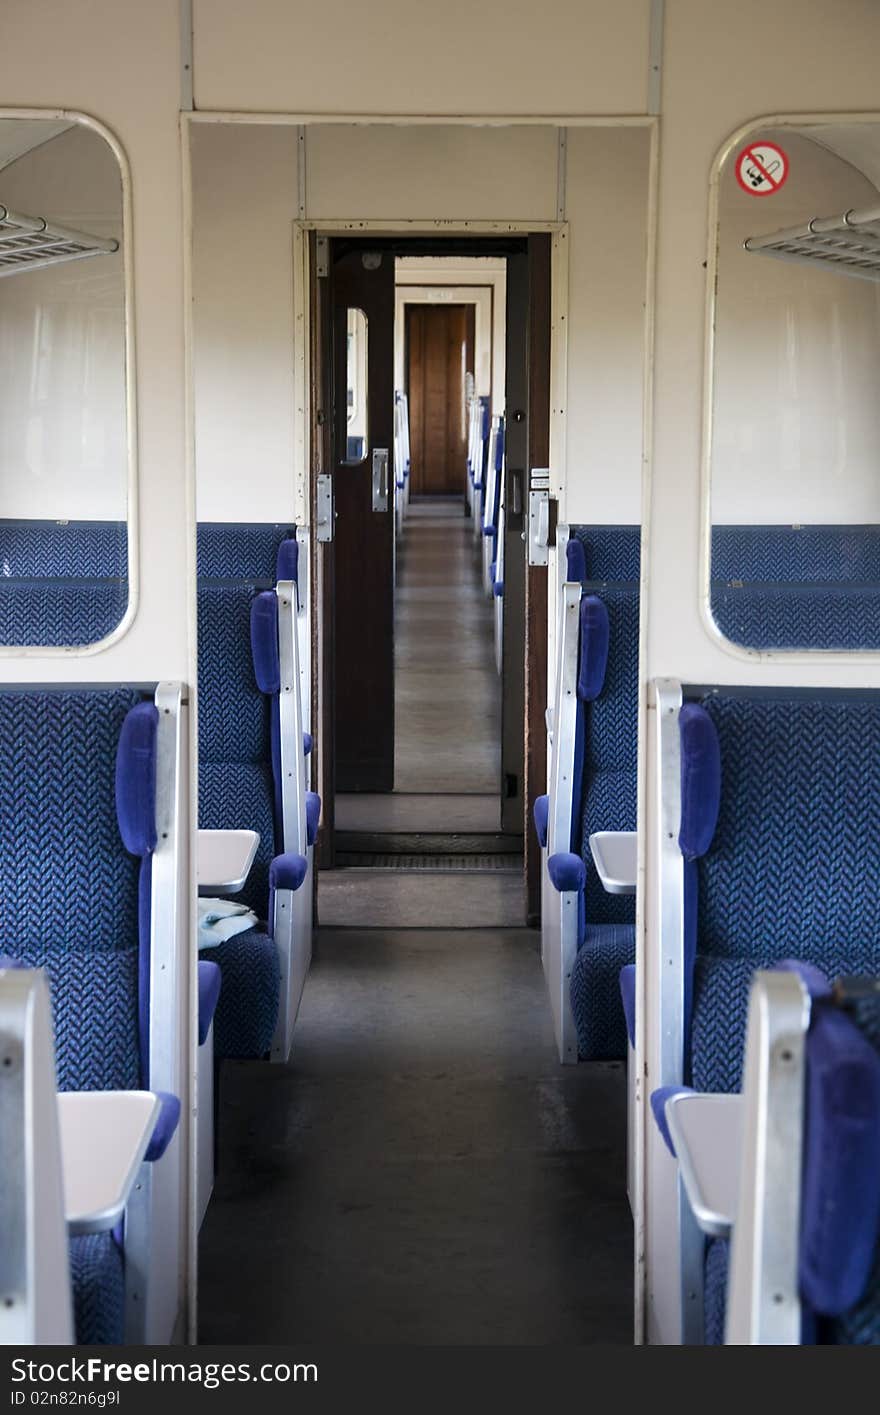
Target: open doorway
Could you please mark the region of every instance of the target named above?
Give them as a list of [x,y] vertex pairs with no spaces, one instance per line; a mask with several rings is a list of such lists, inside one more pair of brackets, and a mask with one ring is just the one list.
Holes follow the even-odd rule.
[[[325,813],[321,860],[319,907],[326,922],[345,922],[336,900],[362,900],[363,879],[338,872],[367,868],[470,876],[492,871],[496,886],[459,881],[462,922],[474,922],[475,899],[495,896],[486,923],[515,925],[526,922],[523,845],[526,813],[526,562],[523,530],[534,435],[549,422],[549,237],[420,239],[345,237],[328,240],[314,299],[323,334],[315,402],[316,428],[333,481],[335,538],[324,547],[323,644],[324,736],[323,795],[334,807]],[[395,455],[401,406],[406,420],[407,466]],[[418,912],[426,899],[424,879],[413,894]],[[546,658],[533,646],[532,663]]]

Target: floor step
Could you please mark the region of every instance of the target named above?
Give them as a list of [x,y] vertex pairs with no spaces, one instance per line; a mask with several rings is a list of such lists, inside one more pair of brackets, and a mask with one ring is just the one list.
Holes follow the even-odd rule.
[[336,830],[335,837],[337,854],[426,855],[504,855],[523,856],[523,836],[491,831],[470,832],[430,831],[360,831]]
[[499,872],[521,873],[523,866],[522,855],[510,853],[474,854],[379,852],[341,852],[337,849],[334,866],[338,869],[362,868],[368,869],[411,870],[448,873]]

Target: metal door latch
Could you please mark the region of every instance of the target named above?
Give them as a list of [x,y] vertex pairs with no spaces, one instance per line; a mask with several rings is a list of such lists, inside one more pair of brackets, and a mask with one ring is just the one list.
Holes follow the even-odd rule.
[[333,540],[334,530],[334,514],[332,476],[327,473],[318,475],[316,482],[316,541],[321,542],[329,542]]
[[528,529],[527,545],[528,549],[528,563],[532,566],[548,566],[550,517],[550,469],[532,469],[530,474]]
[[389,451],[385,448],[375,448],[372,453],[372,511],[377,512],[385,512],[388,508],[388,485]]

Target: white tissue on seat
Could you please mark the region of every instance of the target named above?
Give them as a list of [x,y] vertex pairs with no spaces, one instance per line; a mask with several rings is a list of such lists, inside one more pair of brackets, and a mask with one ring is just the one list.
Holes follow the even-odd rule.
[[259,922],[257,915],[246,905],[222,898],[200,898],[198,902],[199,908],[198,941],[199,950],[217,946],[237,934],[258,926]]

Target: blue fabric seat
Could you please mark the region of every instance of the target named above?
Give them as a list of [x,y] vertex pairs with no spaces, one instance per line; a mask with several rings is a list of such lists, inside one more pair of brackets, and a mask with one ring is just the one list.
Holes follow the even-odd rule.
[[78,1345],[122,1344],[124,1337],[124,1310],[125,1298],[123,1253],[112,1232],[75,1236],[69,1245],[76,1340]]
[[56,577],[42,579],[0,578],[0,643],[7,645],[79,646],[97,642],[112,632],[123,618],[128,602],[128,581],[123,579],[86,579]]
[[712,533],[711,603],[713,616],[721,631],[734,642],[758,649],[787,648],[863,649],[880,647],[880,525],[755,526],[713,526]]
[[124,615],[128,600],[127,565],[127,525],[123,522],[68,522],[0,519],[0,643],[8,645],[78,646],[100,641],[116,627]]
[[[799,1165],[801,1176],[798,1287],[801,1309],[801,1344],[880,1345],[880,1192],[876,1183],[880,1159],[880,985],[876,978],[848,977],[834,991],[818,969],[789,962],[783,966],[799,973],[810,994],[810,1014],[805,1046],[803,1147]],[[704,1309],[706,1343],[715,1345],[724,1343],[731,1242],[716,1238],[707,1244],[705,1260]]]
[[[155,755],[149,760],[149,738],[159,714],[139,690],[125,688],[53,690],[0,689],[0,883],[0,953],[47,971],[52,999],[58,1082],[61,1089],[134,1089],[149,1084],[146,1030],[149,1020],[149,908],[150,854],[155,842]],[[71,1265],[79,1342],[117,1343],[123,1340],[123,1256],[111,1234],[101,1234],[71,1241]],[[153,795],[141,779],[128,794],[130,758],[124,743],[139,749],[138,767],[153,774]]]
[[[627,1048],[626,1022],[619,993],[619,971],[635,959],[635,898],[606,892],[596,871],[589,844],[589,834],[601,830],[631,831],[636,828],[640,527],[572,526],[568,550],[568,579],[582,579],[581,630],[578,676],[579,711],[574,769],[575,784],[571,850],[582,859],[586,870],[581,937],[572,972],[570,993],[578,1040],[578,1053],[581,1060],[624,1058]],[[607,621],[607,638],[599,631]]]
[[246,523],[200,522],[197,528],[197,575],[199,580],[214,579],[262,581],[269,585],[277,578],[295,578],[276,573],[279,550],[285,541],[292,540],[295,547],[295,530],[292,526],[276,523]]
[[126,579],[128,571],[128,529],[125,521],[71,521],[6,519],[0,519],[0,578],[35,578],[74,577],[94,579]]
[[[794,958],[826,974],[880,972],[880,920],[876,906],[880,875],[880,787],[875,766],[880,745],[880,697],[862,692],[815,696],[781,691],[769,697],[715,692],[684,706],[680,715],[682,790],[680,847],[685,858],[685,1076],[700,1091],[731,1092],[740,1089],[750,982],[754,971]],[[707,1251],[704,1294],[707,1333],[718,1340],[718,1293],[725,1258],[714,1243]]]
[[[234,898],[249,905],[262,921],[270,921],[270,865],[282,845],[283,838],[272,753],[277,753],[276,703],[257,686],[252,639],[252,609],[262,590],[261,582],[202,579],[198,593],[199,751],[199,825],[204,828],[257,830],[261,841],[244,889]],[[260,1058],[269,1051],[279,1012],[280,974],[277,949],[267,927],[247,931],[202,954],[220,967],[223,982],[215,1019],[214,1044],[217,1059]]]
[[[692,1018],[688,1040],[690,1079],[702,1090],[723,1091],[739,1089],[749,977],[755,969],[793,956],[833,977],[842,972],[880,973],[880,914],[875,906],[880,886],[880,783],[875,766],[880,748],[880,698],[858,693],[848,695],[749,697],[718,692],[682,709],[683,834],[691,802],[710,775],[706,757],[714,737],[718,771],[697,808],[706,825],[697,850],[684,838],[687,1015]],[[690,729],[703,735],[691,752],[688,735]],[[683,782],[692,756],[694,770],[686,789]]]

